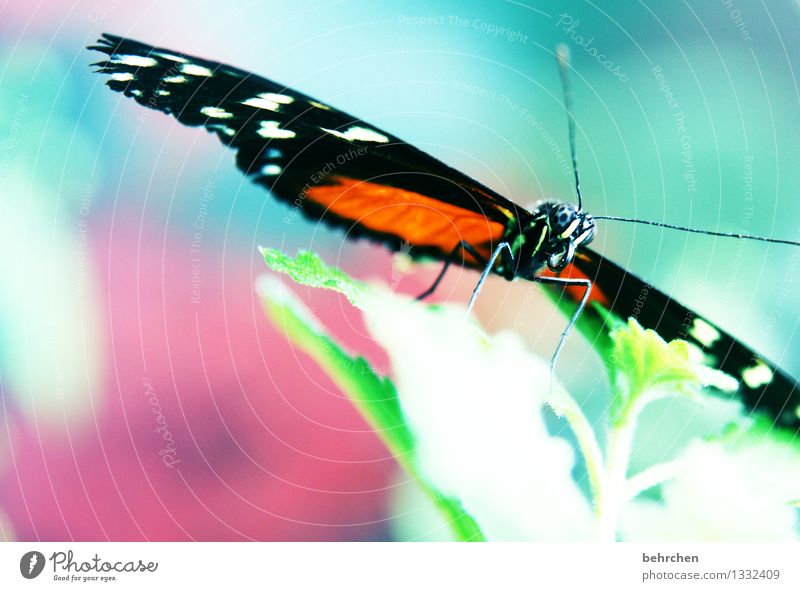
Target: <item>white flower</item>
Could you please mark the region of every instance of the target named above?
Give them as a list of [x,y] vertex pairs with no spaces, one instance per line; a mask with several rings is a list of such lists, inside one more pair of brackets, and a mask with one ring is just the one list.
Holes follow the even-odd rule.
[[678,474],[675,479],[662,485],[663,502],[635,501],[623,515],[621,531],[625,540],[654,541],[797,541],[797,511],[789,502],[800,497],[800,451],[794,446],[768,436],[744,435],[737,439],[712,442],[695,441],[688,446],[680,459]]
[[399,397],[417,441],[417,464],[423,476],[441,491],[459,499],[490,540],[589,540],[593,535],[592,508],[571,477],[574,460],[574,451],[566,440],[548,435],[542,414],[545,410],[543,397],[550,375],[546,364],[528,352],[519,336],[509,332],[490,338],[472,324],[465,322],[463,308],[431,308],[382,292],[365,305],[365,318],[370,332],[389,354]]

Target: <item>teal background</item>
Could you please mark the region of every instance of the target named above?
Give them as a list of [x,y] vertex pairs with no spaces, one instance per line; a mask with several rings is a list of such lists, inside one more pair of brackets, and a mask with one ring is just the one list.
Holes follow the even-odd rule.
[[[390,256],[368,244],[343,242],[341,235],[311,222],[283,223],[287,210],[237,174],[232,155],[201,130],[187,129],[110,91],[88,66],[96,58],[83,48],[105,31],[237,65],[291,86],[393,132],[525,206],[543,198],[573,199],[565,119],[553,49],[559,42],[571,47],[577,140],[585,207],[594,213],[799,240],[800,90],[797,78],[800,8],[794,2],[53,2],[33,8],[25,1],[6,3],[0,12],[0,375],[8,436],[3,495],[8,537],[62,539],[103,535],[70,522],[81,515],[37,523],[22,508],[37,504],[26,488],[43,485],[33,473],[27,485],[12,477],[20,460],[12,452],[28,441],[48,465],[65,459],[41,450],[64,450],[63,433],[102,433],[94,426],[104,411],[135,432],[135,420],[107,401],[125,401],[139,390],[125,381],[126,372],[138,378],[153,359],[177,350],[179,361],[164,369],[162,388],[175,398],[174,422],[186,430],[184,448],[205,449],[194,422],[217,425],[218,411],[210,402],[187,419],[178,409],[196,400],[195,387],[174,378],[184,372],[188,379],[205,360],[193,349],[202,339],[192,332],[190,247],[202,214],[202,279],[208,305],[197,320],[213,326],[204,338],[220,347],[211,353],[230,364],[218,371],[232,394],[256,399],[305,400],[313,407],[321,376],[297,378],[302,359],[280,358],[280,337],[262,323],[250,286],[262,269],[257,244],[291,251],[312,248],[356,277],[394,277]],[[798,250],[602,221],[593,247],[736,335],[794,375],[800,375]],[[346,475],[323,457],[329,492],[315,499],[319,511],[301,516],[292,514],[294,489],[315,487],[288,476],[291,469],[259,466],[263,486],[283,490],[286,512],[256,494],[237,516],[249,525],[267,513],[286,527],[257,529],[239,536],[243,529],[208,524],[205,509],[181,517],[182,529],[163,529],[163,522],[143,507],[138,518],[109,535],[116,538],[382,539],[390,535],[383,496],[377,492],[365,501],[373,510],[360,518],[335,493],[346,480],[358,490],[382,490],[392,470],[380,447],[372,440],[367,460],[348,455],[370,437],[362,433],[344,455],[355,463]],[[518,329],[541,356],[549,356],[565,321],[532,285],[494,280],[480,298],[477,314],[493,330]],[[558,372],[598,418],[605,411],[604,383],[594,353],[579,338],[572,338]],[[356,330],[345,343],[370,347],[356,321],[335,300],[320,298],[316,309],[329,323]],[[323,429],[333,438],[335,421],[361,425],[346,404],[334,407],[323,425],[297,412],[297,431]],[[247,453],[228,422],[219,439],[208,443],[223,463]],[[466,301],[476,276],[469,272],[448,277],[441,298]],[[278,445],[283,466],[304,473],[304,457],[315,454],[298,443]],[[434,269],[423,268],[396,284],[398,291],[419,292],[433,278]],[[240,313],[242,326],[250,327],[234,360],[226,323]],[[272,432],[274,411],[252,425],[253,441]],[[112,475],[138,456],[141,442],[134,437]],[[216,469],[196,463],[201,490],[204,477],[216,482]],[[227,480],[225,491],[253,483],[244,467],[239,480]],[[241,363],[260,375],[248,387],[240,381]],[[43,443],[53,414],[57,419],[57,443]],[[671,107],[653,68],[659,68],[675,99]],[[603,67],[587,45],[618,67],[621,77]],[[43,505],[42,515],[65,494],[56,491]],[[177,329],[167,320],[186,313],[191,318]],[[133,330],[152,316],[152,332]],[[151,467],[132,471],[145,480]],[[260,508],[256,519],[248,513],[254,502]],[[685,129],[678,128],[676,113],[682,113]],[[27,431],[43,416],[41,430]],[[346,524],[338,529],[313,524]]]

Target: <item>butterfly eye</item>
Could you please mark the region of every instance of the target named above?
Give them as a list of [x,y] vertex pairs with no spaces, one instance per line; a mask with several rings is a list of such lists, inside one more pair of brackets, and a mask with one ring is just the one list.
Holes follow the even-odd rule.
[[564,232],[568,230],[576,219],[577,214],[577,210],[573,205],[567,204],[561,204],[552,212],[550,221],[554,234],[564,238],[567,236],[561,236]]

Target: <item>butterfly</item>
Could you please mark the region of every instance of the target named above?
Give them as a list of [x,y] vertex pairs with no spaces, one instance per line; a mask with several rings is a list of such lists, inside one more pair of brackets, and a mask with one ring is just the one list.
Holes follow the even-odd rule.
[[578,204],[546,200],[528,211],[475,180],[387,132],[316,99],[249,72],[231,66],[105,33],[91,49],[105,53],[107,58],[94,64],[107,77],[108,86],[146,107],[171,115],[184,125],[204,127],[236,152],[237,168],[288,206],[291,212],[347,230],[348,237],[363,237],[418,258],[444,260],[441,273],[423,297],[433,292],[451,263],[482,271],[469,307],[489,274],[538,282],[575,301],[570,319],[553,356],[553,366],[572,326],[604,326],[603,309],[622,319],[634,316],[642,326],[656,330],[665,340],[680,338],[700,347],[710,365],[736,378],[742,402],[755,412],[767,415],[778,426],[795,431],[800,430],[800,392],[794,379],[729,334],[587,246],[595,236],[597,219],[647,223],[693,232],[798,245],[790,241],[719,232],[709,232],[671,225],[609,216],[593,217],[583,209],[574,150],[574,123],[564,55],[560,55]]

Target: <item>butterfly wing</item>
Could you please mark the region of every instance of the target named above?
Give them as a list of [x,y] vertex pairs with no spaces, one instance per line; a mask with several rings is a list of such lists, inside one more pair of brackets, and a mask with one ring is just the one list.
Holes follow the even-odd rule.
[[[738,340],[651,285],[590,249],[584,247],[561,276],[589,278],[593,283],[592,300],[621,319],[635,317],[642,326],[655,330],[665,340],[682,339],[694,344],[704,351],[710,365],[734,377],[739,383],[738,392],[747,407],[767,414],[779,425],[795,431],[800,429],[800,389],[795,381],[776,366],[755,353]],[[597,327],[605,322],[596,306],[587,306],[579,322]],[[567,290],[567,295],[575,302],[580,296],[579,292]]]
[[[350,235],[368,237],[398,251],[404,243],[411,245],[411,256],[445,257],[462,239],[470,243],[486,259],[495,243],[529,224],[530,214],[474,180],[390,134],[305,95],[254,74],[227,65],[105,34],[93,48],[109,56],[98,64],[100,73],[109,74],[108,86],[145,106],[171,115],[184,125],[204,127],[236,151],[237,167],[278,198],[291,205],[292,211],[347,229]],[[739,379],[741,395],[748,406],[768,413],[784,426],[800,429],[800,394],[793,379],[721,330],[655,288],[595,252],[584,248],[563,276],[589,277],[594,283],[593,300],[621,318],[636,317],[643,326],[656,330],[667,340],[679,338],[693,342],[714,360],[719,369]],[[599,311],[590,305],[582,315],[581,325],[604,323]],[[478,262],[467,256],[466,264],[477,268]],[[581,294],[567,289],[573,300]]]
[[[202,126],[216,134],[223,143],[235,149],[238,168],[291,207],[290,217],[299,212],[307,217],[345,228],[350,236],[363,236],[398,250],[405,244],[410,246],[410,255],[444,258],[464,239],[487,259],[494,245],[516,225],[522,225],[530,214],[476,181],[392,135],[303,94],[266,79],[234,67],[106,34],[91,49],[106,53],[108,58],[95,64],[101,73],[110,75],[106,84],[146,107],[168,113],[187,126]],[[465,264],[475,267],[479,263],[468,255]]]

